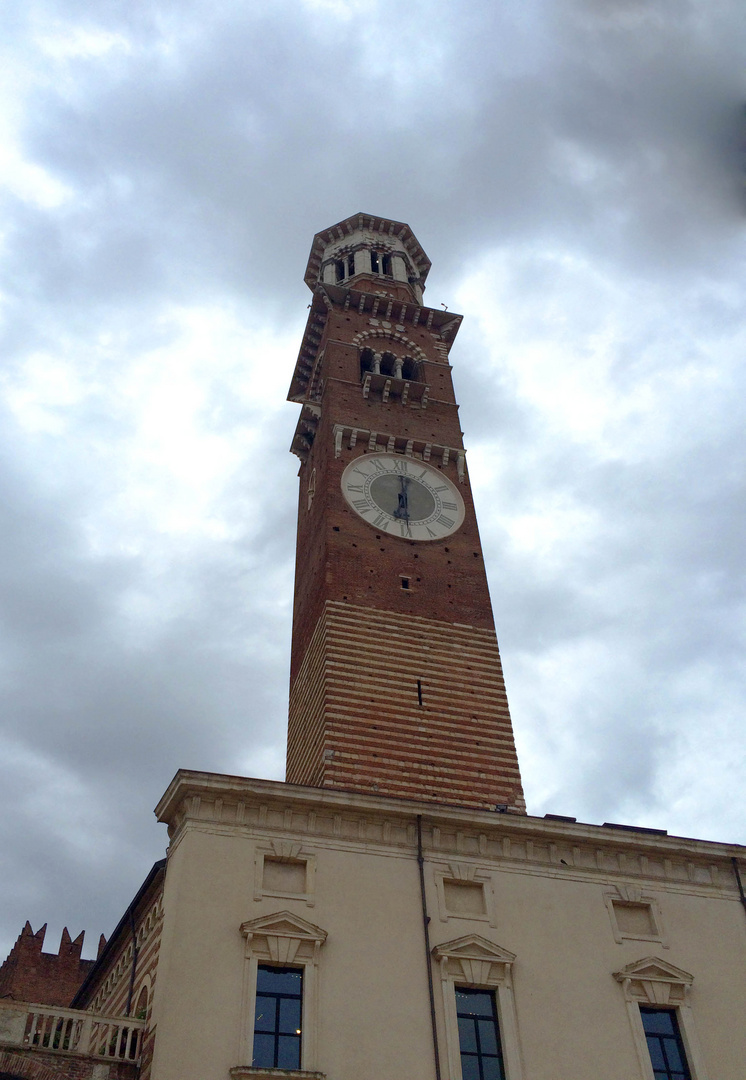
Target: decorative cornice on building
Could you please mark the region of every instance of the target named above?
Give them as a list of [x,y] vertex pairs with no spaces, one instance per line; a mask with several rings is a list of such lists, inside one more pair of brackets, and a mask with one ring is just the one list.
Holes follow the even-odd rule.
[[282,834],[302,837],[304,842],[368,852],[372,846],[392,852],[416,850],[416,818],[421,814],[428,862],[448,864],[454,857],[515,872],[543,873],[551,877],[582,877],[608,884],[620,880],[642,880],[697,893],[715,890],[739,900],[730,859],[746,857],[746,847],[634,830],[571,822],[346,791],[185,770],[178,771],[155,810],[158,820],[168,825],[172,851],[190,828],[220,833]]
[[407,326],[420,326],[438,335],[444,343],[446,358],[464,318],[460,314],[421,306],[409,300],[399,300],[383,295],[327,283],[315,285],[307,321],[288,395],[288,401],[302,402],[306,399],[326,319],[333,306],[343,310],[355,309],[359,314],[368,313],[370,318],[378,321],[379,334],[388,330],[403,333]]
[[408,224],[359,212],[316,234],[313,239],[304,279],[311,289],[318,279],[323,257],[329,246],[340,242],[358,232],[369,232],[398,239],[406,250],[420,277],[420,281],[424,283],[431,267],[431,263]]

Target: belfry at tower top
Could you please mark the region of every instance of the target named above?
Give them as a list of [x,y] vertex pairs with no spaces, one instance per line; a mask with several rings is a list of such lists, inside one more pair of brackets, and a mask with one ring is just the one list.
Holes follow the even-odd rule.
[[379,274],[409,285],[421,300],[431,263],[409,226],[404,223],[360,212],[318,233],[314,237],[304,279],[313,291],[319,283],[340,284],[360,275]]

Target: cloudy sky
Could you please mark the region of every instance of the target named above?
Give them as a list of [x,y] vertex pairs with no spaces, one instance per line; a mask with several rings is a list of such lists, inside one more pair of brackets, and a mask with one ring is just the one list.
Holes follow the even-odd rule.
[[284,402],[311,296],[301,280],[313,233],[359,210],[408,221],[433,262],[425,300],[466,316],[451,356],[530,812],[648,825],[691,836],[745,843],[744,450],[746,251],[744,9],[742,0],[409,0],[6,0],[0,18],[0,266],[0,803],[0,959],[26,921],[50,924],[47,947],[56,950],[62,925],[88,930],[87,955],[115,923],[167,841],[151,810],[178,767],[283,778],[297,462],[288,452],[298,408]]

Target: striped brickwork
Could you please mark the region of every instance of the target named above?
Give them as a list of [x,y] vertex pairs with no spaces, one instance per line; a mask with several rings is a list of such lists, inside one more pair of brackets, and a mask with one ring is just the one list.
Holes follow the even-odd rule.
[[486,808],[502,803],[519,812],[526,812],[496,637],[492,630],[327,601],[291,691],[287,767],[287,782]]
[[[163,916],[162,880],[156,893],[135,917],[135,929],[138,952],[131,1004],[131,1013],[138,1017],[144,1003],[147,1024],[143,1040],[141,1056],[140,1080],[148,1080],[150,1069],[155,1031],[150,1025],[153,993],[156,981]],[[133,949],[132,937],[127,926],[123,931],[120,945],[113,950],[108,962],[102,966],[94,983],[90,988],[86,1007],[94,1012],[112,1016],[125,1016],[131,978]]]

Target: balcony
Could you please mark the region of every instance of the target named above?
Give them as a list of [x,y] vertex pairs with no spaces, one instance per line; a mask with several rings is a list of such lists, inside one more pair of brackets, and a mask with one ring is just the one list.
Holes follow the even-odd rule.
[[[0,1072],[14,1072],[21,1059],[31,1056],[41,1058],[47,1066],[53,1063],[60,1076],[101,1077],[100,1062],[108,1062],[118,1067],[108,1070],[107,1076],[121,1080],[138,1077],[145,1021],[127,1017],[110,1017],[79,1010],[5,1000],[0,1002]],[[81,1067],[81,1058],[88,1059],[91,1071]],[[69,1070],[62,1062],[66,1057],[69,1061]]]

